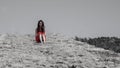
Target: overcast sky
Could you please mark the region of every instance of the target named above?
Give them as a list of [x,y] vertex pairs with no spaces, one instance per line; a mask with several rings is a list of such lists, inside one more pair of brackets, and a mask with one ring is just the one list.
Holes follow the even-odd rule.
[[81,37],[87,37],[106,36],[116,36],[120,37],[120,0],[0,0],[0,33],[12,33],[29,34],[33,34],[38,22],[38,20],[42,19],[45,23],[46,29],[47,34],[49,32],[62,33],[69,36],[73,36],[77,35]]

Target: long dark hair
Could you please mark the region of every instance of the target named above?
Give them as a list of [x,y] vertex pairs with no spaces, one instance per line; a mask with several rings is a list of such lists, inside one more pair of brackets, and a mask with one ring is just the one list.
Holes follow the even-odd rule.
[[[39,20],[37,26],[37,32],[45,32],[45,28],[44,23],[42,20]],[[40,23],[42,23],[42,26],[40,26]]]

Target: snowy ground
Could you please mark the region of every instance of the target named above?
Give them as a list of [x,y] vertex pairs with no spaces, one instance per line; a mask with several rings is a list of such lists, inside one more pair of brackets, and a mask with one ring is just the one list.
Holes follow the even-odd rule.
[[26,35],[8,34],[0,34],[0,68],[71,68],[72,65],[76,66],[76,68],[120,68],[120,54],[112,52],[112,51],[101,49],[103,48],[98,48],[88,44],[77,41],[74,40],[74,39],[66,37],[60,34],[48,34],[47,36],[47,40],[45,44],[41,45],[35,42],[34,37],[33,35]]

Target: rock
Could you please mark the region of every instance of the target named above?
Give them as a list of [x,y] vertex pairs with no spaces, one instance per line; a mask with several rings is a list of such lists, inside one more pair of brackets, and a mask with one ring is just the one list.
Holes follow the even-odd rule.
[[41,46],[40,47],[39,43],[36,43],[34,39],[34,35],[17,35],[3,34],[5,35],[0,34],[0,68],[7,68],[5,67],[12,68],[119,68],[120,63],[119,58],[120,60],[120,54],[111,52],[111,51],[96,47],[94,47],[85,43],[80,42],[75,40],[71,38],[67,38],[64,36],[60,34],[50,34],[47,36],[47,40],[46,43]]

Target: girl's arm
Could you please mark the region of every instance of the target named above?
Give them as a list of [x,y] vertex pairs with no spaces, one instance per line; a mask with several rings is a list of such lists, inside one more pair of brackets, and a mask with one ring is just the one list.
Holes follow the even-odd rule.
[[46,31],[44,27],[44,33],[46,37]]
[[44,28],[44,34],[46,38],[46,32]]

